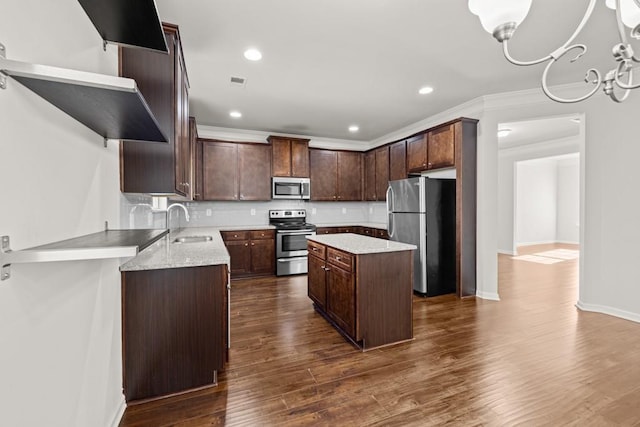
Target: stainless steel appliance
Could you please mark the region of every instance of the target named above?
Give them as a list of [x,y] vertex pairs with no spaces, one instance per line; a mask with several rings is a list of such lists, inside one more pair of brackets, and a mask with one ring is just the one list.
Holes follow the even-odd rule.
[[389,182],[387,193],[388,231],[391,240],[418,245],[418,250],[414,252],[414,291],[425,296],[432,296],[456,292],[456,277],[455,262],[456,258],[455,209],[455,179],[438,179],[423,177],[418,177]]
[[315,225],[306,223],[306,210],[269,210],[270,224],[276,227],[276,276],[299,274],[306,274],[308,271],[307,257],[308,253],[306,236],[317,234]]
[[272,177],[272,199],[285,199],[308,200],[310,199],[310,178],[307,178]]

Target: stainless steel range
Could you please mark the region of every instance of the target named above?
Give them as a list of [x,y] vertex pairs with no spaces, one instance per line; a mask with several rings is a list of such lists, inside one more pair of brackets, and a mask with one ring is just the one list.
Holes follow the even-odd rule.
[[306,223],[306,210],[269,210],[270,224],[276,227],[276,276],[299,274],[306,274],[308,270],[307,257],[308,253],[306,236],[312,235],[316,234],[316,225]]

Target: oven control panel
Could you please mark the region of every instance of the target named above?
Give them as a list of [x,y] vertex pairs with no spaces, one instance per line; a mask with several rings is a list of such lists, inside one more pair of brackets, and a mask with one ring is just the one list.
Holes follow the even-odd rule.
[[269,218],[306,218],[306,210],[269,210]]

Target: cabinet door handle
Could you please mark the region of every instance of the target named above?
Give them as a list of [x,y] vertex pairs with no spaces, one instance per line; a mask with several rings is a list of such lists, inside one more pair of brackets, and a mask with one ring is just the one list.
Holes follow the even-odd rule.
[[245,246],[248,246],[248,243],[245,243]]
[[341,257],[339,256],[337,256],[335,257],[336,261],[340,261],[341,259]]
[[255,242],[254,244],[252,241],[251,246],[255,246]]
[[317,250],[317,248],[313,247],[312,246],[312,251],[316,252]]
[[234,234],[234,238],[237,238],[239,236],[236,234]]

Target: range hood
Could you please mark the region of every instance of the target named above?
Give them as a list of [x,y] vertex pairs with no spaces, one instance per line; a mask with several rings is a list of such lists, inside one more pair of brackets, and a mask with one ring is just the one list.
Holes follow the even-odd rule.
[[[168,142],[168,138],[164,134],[133,79],[73,70],[10,60],[6,59],[4,46],[0,45],[0,77],[5,76],[11,77],[69,115],[85,125],[106,139],[121,139],[156,142]],[[6,77],[0,83],[1,88],[7,87]]]
[[78,0],[80,4],[90,19],[105,43],[110,42],[135,47],[140,47],[169,53],[161,23],[154,0]]

